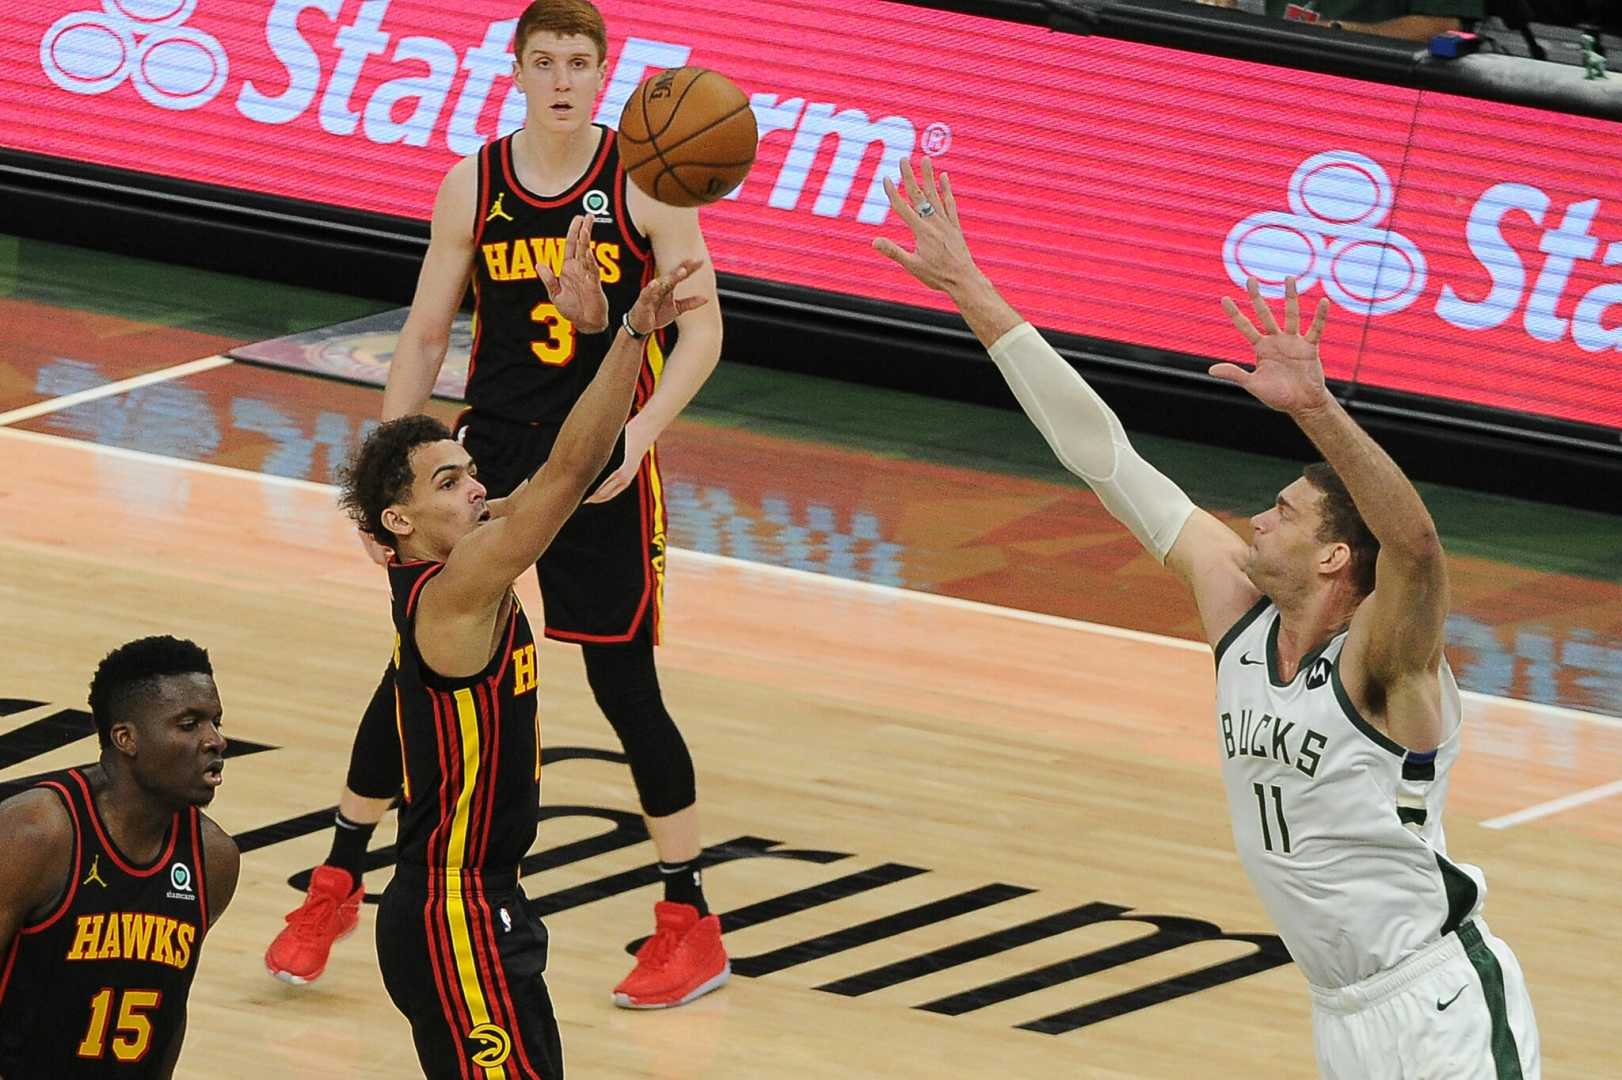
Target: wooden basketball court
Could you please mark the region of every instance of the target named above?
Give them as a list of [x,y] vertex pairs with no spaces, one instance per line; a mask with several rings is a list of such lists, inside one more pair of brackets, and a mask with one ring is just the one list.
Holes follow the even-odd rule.
[[[543,645],[544,814],[527,887],[553,937],[549,976],[574,1077],[1304,1077],[1314,1075],[1305,984],[1283,959],[1235,858],[1217,772],[1209,650],[1189,641],[673,550],[661,671],[667,699],[695,752],[707,838],[719,862],[705,874],[738,974],[727,988],[679,1011],[631,1014],[612,1007],[608,990],[629,967],[625,945],[649,931],[654,890],[630,781],[570,646]],[[0,718],[0,733],[15,732],[63,707],[82,707],[89,672],[113,644],[154,631],[194,637],[213,652],[230,736],[251,751],[233,756],[211,813],[246,849],[238,897],[204,949],[179,1076],[321,1077],[416,1076],[408,1028],[381,991],[368,909],[317,985],[295,990],[266,975],[261,953],[300,894],[287,881],[321,859],[353,728],[389,646],[385,586],[321,485],[18,429],[0,425],[6,649],[0,655],[3,696],[43,702]],[[1622,722],[1596,714],[1469,696],[1467,750],[1455,774],[1448,824],[1452,854],[1487,870],[1491,927],[1517,949],[1532,984],[1549,1077],[1613,1077],[1622,934],[1613,916],[1622,823],[1593,790],[1622,776]],[[0,782],[91,759],[93,737],[7,761]],[[256,372],[265,392],[330,385]],[[1545,804],[1582,791],[1592,800],[1566,809]],[[226,369],[193,374],[196,383],[244,375]],[[383,864],[365,882],[376,895],[390,877]],[[378,831],[374,850],[391,842],[392,819]]]

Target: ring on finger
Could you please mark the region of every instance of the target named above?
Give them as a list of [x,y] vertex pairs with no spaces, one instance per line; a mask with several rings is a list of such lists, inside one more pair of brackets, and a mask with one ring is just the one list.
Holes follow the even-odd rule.
[[930,217],[936,213],[936,208],[932,203],[925,201],[920,201],[916,206],[916,211],[920,217]]

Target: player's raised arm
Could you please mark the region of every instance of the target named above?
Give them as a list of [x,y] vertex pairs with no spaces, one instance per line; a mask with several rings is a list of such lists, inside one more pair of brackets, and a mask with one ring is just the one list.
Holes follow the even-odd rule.
[[1091,486],[1105,506],[1160,561],[1179,576],[1194,593],[1209,642],[1215,643],[1259,596],[1242,570],[1246,546],[1230,528],[1193,504],[1185,492],[1135,452],[1117,416],[1083,379],[1004,298],[974,263],[963,232],[950,180],[943,172],[937,184],[931,161],[925,158],[921,182],[907,160],[901,174],[907,197],[888,177],[884,183],[894,211],[914,234],[915,250],[910,252],[886,238],[876,238],[873,245],[927,286],[947,293],[1005,378],[1026,413],[1064,466]]
[[647,198],[634,184],[629,186],[627,199],[650,239],[658,268],[672,267],[692,259],[703,264],[687,283],[688,295],[705,297],[708,302],[685,313],[677,319],[678,338],[666,361],[654,392],[625,427],[625,459],[586,500],[589,504],[604,502],[623,492],[635,479],[644,456],[710,377],[719,361],[723,332],[716,280],[695,209],[669,206]]
[[421,268],[413,301],[390,364],[384,395],[382,419],[386,421],[424,411],[447,353],[452,324],[464,298],[473,267],[478,177],[476,156],[463,159],[450,169],[437,192],[431,219],[430,243]]
[[699,270],[698,262],[688,260],[647,284],[627,314],[597,374],[568,414],[547,461],[508,502],[503,516],[472,532],[455,546],[443,572],[430,584],[435,604],[467,613],[498,605],[513,581],[538,560],[608,460],[631,405],[646,335],[669,324],[680,314],[707,302],[703,296],[675,297],[674,290]]
[[1279,326],[1253,278],[1246,283],[1259,328],[1229,298],[1222,301],[1232,321],[1254,348],[1255,368],[1248,369],[1232,364],[1217,364],[1210,373],[1240,385],[1265,404],[1288,414],[1311,440],[1344,483],[1358,511],[1379,543],[1374,592],[1361,603],[1353,619],[1342,661],[1342,680],[1364,715],[1385,724],[1393,738],[1412,750],[1429,750],[1445,738],[1436,674],[1441,662],[1449,591],[1447,570],[1437,529],[1419,494],[1390,456],[1353,420],[1326,389],[1318,346],[1329,302],[1321,300],[1310,328],[1301,333],[1295,279],[1287,279],[1283,327]]

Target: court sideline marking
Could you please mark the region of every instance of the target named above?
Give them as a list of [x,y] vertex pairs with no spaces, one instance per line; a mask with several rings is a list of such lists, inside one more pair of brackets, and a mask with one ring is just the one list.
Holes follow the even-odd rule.
[[1497,830],[1506,829],[1533,820],[1622,793],[1622,779],[1541,803],[1506,815],[1482,821],[1482,827]]
[[[671,547],[669,553],[688,560],[786,579],[803,586],[876,595],[891,600],[904,600],[1071,631],[1109,637],[1194,652],[1210,653],[1207,643],[911,589],[745,560],[730,556]],[[329,484],[113,446],[73,438],[0,426],[0,436],[57,447],[66,446],[99,455],[236,479],[242,479],[334,497],[338,488]],[[1622,717],[1461,689],[1461,698],[1486,705],[1510,708],[1564,720],[1622,731]],[[1554,799],[1480,823],[1485,827],[1504,829],[1622,792],[1622,780]]]
[[235,362],[231,358],[217,354],[85,390],[56,397],[0,413],[0,427],[31,419],[105,397],[112,396],[149,385],[206,371]]

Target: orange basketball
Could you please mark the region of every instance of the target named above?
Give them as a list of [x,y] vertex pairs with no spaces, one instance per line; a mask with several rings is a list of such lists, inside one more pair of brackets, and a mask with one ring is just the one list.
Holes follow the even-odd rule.
[[652,74],[637,87],[624,109],[619,125],[620,156],[628,175],[649,197],[672,206],[693,207],[709,204],[725,196],[742,182],[755,160],[758,138],[756,122],[746,96],[734,83],[716,71],[695,67],[683,67]]

